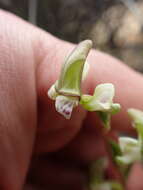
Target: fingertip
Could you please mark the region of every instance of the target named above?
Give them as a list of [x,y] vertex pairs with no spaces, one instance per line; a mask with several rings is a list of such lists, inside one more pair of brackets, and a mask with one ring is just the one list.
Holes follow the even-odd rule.
[[130,171],[129,176],[127,180],[127,190],[142,190],[143,188],[143,180],[142,182],[143,176],[143,168],[141,164],[142,163],[135,163],[132,167]]

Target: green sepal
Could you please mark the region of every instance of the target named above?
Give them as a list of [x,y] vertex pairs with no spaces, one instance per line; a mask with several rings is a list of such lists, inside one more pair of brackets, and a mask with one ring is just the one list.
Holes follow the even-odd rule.
[[111,127],[110,122],[111,118],[111,114],[107,112],[97,112],[101,120],[104,127],[108,130],[110,130]]
[[112,157],[114,161],[116,161],[116,157],[119,156],[123,155],[122,154],[121,149],[118,143],[113,140],[109,139],[109,141],[108,142],[111,148]]
[[111,114],[113,115],[117,113],[121,110],[121,108],[120,104],[116,103],[113,103],[111,106]]
[[81,84],[83,71],[85,62],[89,52],[92,47],[92,41],[90,40],[85,40],[77,45],[77,46],[69,56],[66,60],[65,63],[62,68],[58,82],[56,86],[56,90],[57,90],[59,94],[63,95],[78,96],[80,97],[81,95]]

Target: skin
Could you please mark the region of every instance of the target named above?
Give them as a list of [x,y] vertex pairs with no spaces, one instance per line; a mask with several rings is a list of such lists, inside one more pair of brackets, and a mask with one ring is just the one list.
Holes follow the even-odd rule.
[[[82,190],[86,189],[85,183],[87,179],[84,170],[84,166],[93,160],[106,154],[105,149],[101,124],[95,113],[88,113],[79,107],[75,109],[70,121],[66,120],[55,111],[54,102],[47,97],[47,91],[59,76],[60,69],[64,59],[71,51],[74,47],[74,45],[58,39],[47,33],[27,23],[21,19],[7,12],[0,11],[0,106],[0,150],[1,154],[0,159],[0,189],[7,190],[19,190],[23,189],[26,176],[28,176],[28,183],[32,183],[35,185],[32,189],[37,189],[38,185],[54,190],[58,188],[67,189],[75,189]],[[83,89],[85,93],[92,93],[97,84],[105,82],[111,82],[115,85],[116,91],[115,102],[122,104],[122,112],[113,117],[112,126],[112,136],[119,132],[126,133],[132,133],[132,129],[126,111],[127,108],[131,107],[143,109],[143,102],[141,101],[143,96],[143,79],[142,75],[134,71],[126,66],[118,60],[110,56],[95,50],[92,50],[88,58],[91,67],[87,78],[84,82]],[[139,173],[143,177],[143,171],[138,164],[130,174],[128,189],[132,190],[136,189],[138,190],[143,189],[143,184],[136,177],[136,187],[131,185],[133,180]],[[32,187],[25,187],[26,190]]]

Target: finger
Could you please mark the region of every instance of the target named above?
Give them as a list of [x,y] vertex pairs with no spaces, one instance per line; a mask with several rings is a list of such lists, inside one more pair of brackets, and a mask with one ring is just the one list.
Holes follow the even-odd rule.
[[[43,54],[44,50],[43,48],[39,49],[41,43],[52,44],[49,41],[48,35],[23,21],[15,16],[5,12],[1,10],[0,15],[0,23],[1,27],[0,36],[1,41],[0,48],[0,73],[1,71],[0,79],[1,83],[0,88],[0,125],[1,129],[0,148],[1,153],[0,164],[0,188],[5,190],[9,189],[14,190],[21,189],[25,178],[33,149],[33,145],[35,137],[37,116],[37,104],[36,106],[37,98],[37,91],[36,87],[40,83],[36,84],[37,79],[36,70],[41,62],[44,58]],[[62,131],[59,135],[55,141],[56,134],[52,137],[50,146],[55,143],[59,148],[60,140],[61,138],[61,146],[67,142],[72,138],[81,125],[82,119],[86,113],[81,110],[80,119],[77,118],[75,113],[75,117],[73,120],[73,124],[78,127],[75,127],[72,134],[70,131],[70,126],[67,135],[66,140],[62,140],[63,136],[64,138]],[[52,124],[48,125],[44,125],[50,129],[54,128]],[[48,106],[48,112],[44,112],[48,115],[50,109]],[[56,121],[58,126],[59,119],[57,117]],[[66,122],[64,126],[68,126]],[[52,147],[53,150],[56,149]]]
[[[38,100],[39,104],[38,105],[38,128],[36,146],[36,152],[38,153],[51,151],[55,151],[61,148],[74,138],[74,137],[79,131],[82,125],[83,120],[85,117],[86,113],[83,109],[79,108],[75,109],[70,120],[67,120],[60,115],[55,111],[55,107],[54,102],[50,100],[47,96],[47,92],[51,85],[58,77],[59,73],[67,52],[69,52],[73,49],[73,45],[69,45],[64,51],[66,52],[61,51],[61,48],[57,44],[62,42],[58,39],[55,44],[54,43],[55,47],[53,47],[53,51],[48,53],[48,47],[43,45],[43,52],[45,52],[45,56],[43,60],[39,65],[38,68],[37,75],[38,81],[37,79]],[[45,44],[45,41],[42,43]]]
[[35,187],[35,186],[28,184],[24,185],[24,186],[23,190],[43,190]]
[[[39,154],[40,153],[55,151],[56,151],[63,147],[71,141],[76,135],[79,132],[82,125],[84,119],[86,115],[86,112],[80,108],[75,109],[70,120],[71,121],[67,120],[60,115],[56,112],[55,113],[55,108],[50,108],[50,104],[47,104],[46,111],[44,109],[44,112],[39,110],[39,118],[38,125],[36,142],[35,149],[35,153]],[[54,105],[51,105],[52,106],[54,107]]]
[[142,182],[143,176],[143,169],[141,164],[140,163],[136,163],[136,165],[135,163],[131,169],[127,182],[127,190],[136,190],[134,189],[138,190],[142,190],[143,188],[143,180]]
[[[44,39],[46,35],[46,45],[50,43],[48,39],[48,35],[23,21],[15,16],[5,12],[1,11],[0,14],[0,23],[1,27],[0,36],[1,40],[0,49],[0,73],[1,71],[0,79],[1,83],[0,88],[0,125],[1,129],[0,148],[1,153],[0,164],[0,187],[5,190],[9,189],[14,190],[21,189],[26,175],[32,152],[36,129],[37,120],[36,115],[37,108],[36,101],[37,95],[36,86],[39,86],[36,83],[36,69],[38,70],[39,63],[41,62],[44,57],[43,52],[44,52],[43,48],[39,51],[40,43],[45,43]],[[59,148],[60,140],[61,138],[61,146],[67,142],[76,134],[79,129],[81,125],[82,119],[86,113],[79,110],[81,119],[78,120],[76,113],[73,119],[73,126],[76,126],[71,134],[71,130],[72,124],[64,135],[67,133],[66,140],[62,140],[64,137],[62,132],[58,134],[52,136],[50,146],[55,143]],[[54,128],[52,124],[46,126],[50,129]],[[64,126],[68,126],[66,122],[65,125],[61,124],[61,129]],[[60,122],[58,124],[59,118],[56,119],[57,127]],[[48,108],[47,117],[50,112]],[[56,149],[52,147],[52,150]],[[55,140],[56,135],[57,139]]]
[[69,160],[74,160],[75,162],[82,163],[89,163],[93,161],[106,155],[106,151],[104,141],[103,135],[101,131],[103,131],[102,130],[96,122],[94,125],[94,127],[91,119],[89,123],[89,121],[90,113],[88,113],[85,119],[82,127],[80,131],[71,142],[64,147],[64,148],[57,152],[57,155],[61,158]]
[[13,190],[17,190],[21,189],[26,175],[32,152],[35,135],[36,127],[36,95],[35,66],[35,59],[33,53],[33,39],[32,32],[34,35],[34,29],[29,25],[20,19],[10,14],[0,10],[0,24],[1,28],[0,33],[0,96],[0,150],[1,154],[0,159],[0,189],[6,190],[10,189]]

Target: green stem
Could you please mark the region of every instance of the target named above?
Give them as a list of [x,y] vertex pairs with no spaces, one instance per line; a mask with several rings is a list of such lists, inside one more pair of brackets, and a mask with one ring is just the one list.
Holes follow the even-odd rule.
[[116,176],[115,179],[121,183],[124,188],[125,186],[125,180],[123,175],[120,169],[117,164],[116,164],[112,154],[112,151],[111,146],[109,140],[110,142],[111,138],[109,134],[110,133],[106,133],[106,135],[105,133],[103,137],[105,146],[107,153],[108,158],[111,162],[112,160],[112,165],[115,172],[116,172]]

